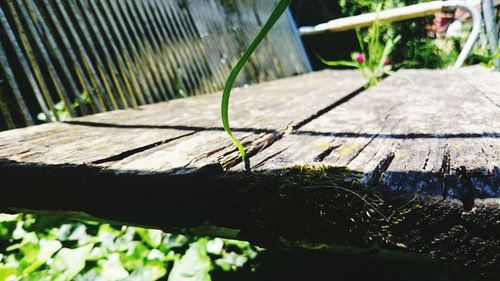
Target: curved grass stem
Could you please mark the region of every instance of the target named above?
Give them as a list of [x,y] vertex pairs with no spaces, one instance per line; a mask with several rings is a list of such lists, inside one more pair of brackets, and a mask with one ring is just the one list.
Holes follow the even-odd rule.
[[250,57],[285,11],[293,0],[280,0],[280,1],[273,11],[270,17],[238,62],[231,72],[226,82],[223,93],[221,107],[221,117],[224,129],[238,149],[241,156],[245,164],[245,169],[250,170],[250,163],[244,147],[238,139],[233,134],[229,122],[229,101],[232,88],[237,77]]

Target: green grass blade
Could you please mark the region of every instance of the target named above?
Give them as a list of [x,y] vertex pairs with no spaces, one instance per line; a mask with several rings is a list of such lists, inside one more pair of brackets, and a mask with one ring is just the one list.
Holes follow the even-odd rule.
[[259,33],[247,49],[237,64],[231,72],[226,82],[223,93],[221,107],[221,117],[224,129],[238,149],[245,164],[246,169],[249,170],[250,166],[248,158],[246,154],[245,149],[238,139],[233,134],[229,122],[229,101],[232,88],[235,81],[238,75],[255,50],[260,44],[293,0],[280,0],[280,1],[273,11],[269,19],[262,28]]
[[330,61],[325,59],[320,56],[317,56],[323,64],[327,65],[328,66],[343,66],[356,68],[360,68],[360,64],[356,62],[343,60],[334,61]]

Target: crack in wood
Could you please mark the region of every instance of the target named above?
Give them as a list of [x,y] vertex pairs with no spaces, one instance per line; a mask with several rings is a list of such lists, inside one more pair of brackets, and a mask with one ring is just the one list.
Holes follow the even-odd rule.
[[428,165],[431,153],[431,150],[429,149],[425,159],[424,164],[422,168],[422,170],[424,170],[425,171]]
[[[341,105],[350,101],[350,100],[366,90],[366,88],[362,87],[356,90],[324,108],[307,118],[285,128],[279,129],[271,133],[265,135],[248,145],[244,144],[246,148],[247,156],[250,158],[276,143],[288,134],[293,134],[297,130]],[[242,162],[242,160],[238,152],[234,150],[227,153],[219,158],[218,162],[224,169],[226,171],[232,168]],[[245,163],[246,170],[250,170],[250,163]]]
[[161,145],[180,139],[191,136],[199,132],[190,132],[192,133],[185,134],[177,137],[164,140],[136,148],[128,150],[112,156],[91,162],[92,163],[89,164],[98,165],[111,162],[115,162],[123,160],[133,155],[149,150]]
[[[210,157],[211,156],[216,154],[220,152],[225,152],[219,157],[221,158],[231,154],[232,153],[236,152],[237,150],[232,142],[231,142],[226,145],[212,150],[208,152],[198,156],[191,160],[181,168],[186,168],[190,166],[195,163],[199,162]],[[247,139],[251,138],[255,134],[248,134],[244,136],[240,139],[240,140],[244,146],[245,146],[251,143],[253,141]],[[229,151],[225,151],[228,150],[229,148]]]
[[268,161],[274,158],[284,152],[290,148],[290,146],[289,146],[275,153],[264,159],[252,167],[255,169],[257,169],[261,167]]
[[[246,148],[246,152],[248,157],[254,156],[267,148],[273,144],[277,141],[280,140],[289,129],[284,129],[278,130],[273,133],[265,135],[255,141],[251,142]],[[237,165],[242,162],[242,158],[237,151],[235,151],[226,156],[221,156],[220,160],[218,161],[225,171],[226,171]]]
[[474,205],[474,198],[475,200],[473,189],[473,185],[471,177],[471,175],[467,170],[465,166],[461,166],[458,170],[457,173],[460,178],[462,194],[461,195],[461,200],[463,204],[463,207],[465,211],[470,211],[473,209]]
[[447,181],[447,177],[449,176],[450,172],[450,152],[448,146],[449,145],[445,145],[441,168],[440,167],[439,174],[441,175],[442,185],[442,195],[445,200],[448,196],[448,193],[449,185]]
[[388,169],[393,161],[395,157],[395,153],[394,152],[390,152],[381,160],[377,166],[371,173],[371,177],[369,181],[370,186],[371,185],[377,185],[381,183],[382,178],[384,174]]
[[353,161],[376,139],[379,135],[378,133],[371,138],[369,142],[368,142],[358,151],[347,161],[346,166],[347,166]]
[[313,161],[316,162],[321,162],[333,152],[333,151],[342,146],[343,145],[330,145],[327,149],[315,157]]
[[361,87],[350,94],[346,96],[332,104],[320,110],[316,113],[292,126],[294,130],[297,130],[325,114],[339,106],[349,101],[353,98],[355,97],[366,90],[366,88],[365,87]]

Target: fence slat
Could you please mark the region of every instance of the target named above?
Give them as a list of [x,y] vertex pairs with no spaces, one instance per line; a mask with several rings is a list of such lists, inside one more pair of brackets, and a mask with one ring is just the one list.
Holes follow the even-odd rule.
[[[17,102],[25,121],[26,125],[33,125],[34,123],[33,119],[25,102],[23,98],[15,77],[14,73],[11,68],[8,61],[5,51],[0,43],[0,65],[3,69],[7,78],[8,83],[9,83]],[[10,111],[5,111],[3,108],[2,112],[4,112],[5,119],[7,120],[11,117]],[[1,101],[3,106],[5,106],[5,98],[2,97]],[[48,115],[48,109],[44,107],[44,112]],[[14,122],[8,122],[12,124],[8,127],[14,127]],[[41,104],[46,105],[42,98]],[[1,8],[0,11],[1,14]]]
[[[32,117],[41,115],[48,122],[66,120],[66,118],[119,109],[124,109],[181,97],[219,91],[223,88],[227,77],[241,55],[270,15],[278,0],[246,0],[232,1],[210,0],[181,0],[175,1],[153,0],[0,0],[0,32],[4,39],[0,44],[0,80],[6,83],[0,83],[0,130],[43,122]],[[308,72],[308,63],[289,17],[284,17],[277,24],[268,37],[256,51],[236,81],[237,86],[265,81]]]
[[[145,90],[144,96],[145,94],[146,101],[141,102],[153,103],[152,91],[158,96],[160,91],[166,92],[166,89],[161,81],[157,76],[153,76],[151,72],[147,61],[142,61],[143,55],[138,50],[132,37],[136,34],[134,30],[133,34],[128,28],[121,13],[119,11],[114,1],[106,2],[108,1],[100,1],[105,13],[109,15],[114,14],[116,20],[118,20],[116,29],[120,29],[122,33],[123,37],[126,42],[126,46],[122,46],[125,48],[129,48],[133,58],[130,64],[134,65],[138,67],[141,83]],[[118,33],[120,31],[114,31]],[[111,5],[111,10],[109,5]]]
[[[6,34],[23,71],[29,82],[32,88],[40,106],[49,121],[53,121],[49,109],[54,111],[54,104],[41,73],[41,72],[35,60],[34,55],[24,33],[19,33],[21,40],[21,45],[18,42],[14,33],[14,31],[8,21],[4,11],[0,8],[0,21],[5,33]],[[25,103],[15,79],[15,75],[12,71],[6,57],[4,61],[2,58],[2,62],[6,64],[3,68],[14,95],[16,96],[21,111],[27,110]],[[23,113],[25,120],[28,125],[32,125],[34,122],[31,115]],[[32,63],[33,72],[28,64]],[[22,45],[26,53],[23,52]],[[6,54],[5,53],[2,49],[2,54]],[[56,119],[57,121],[57,115],[54,114]],[[37,80],[39,81],[40,85],[38,85]]]

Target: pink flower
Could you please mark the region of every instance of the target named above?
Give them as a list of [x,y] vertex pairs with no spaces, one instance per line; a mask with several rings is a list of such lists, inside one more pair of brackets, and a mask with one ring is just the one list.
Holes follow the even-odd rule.
[[384,65],[390,65],[391,63],[389,59],[387,57],[384,62]]
[[365,59],[363,54],[359,53],[355,53],[355,55],[354,56],[356,61],[361,64],[364,63]]

